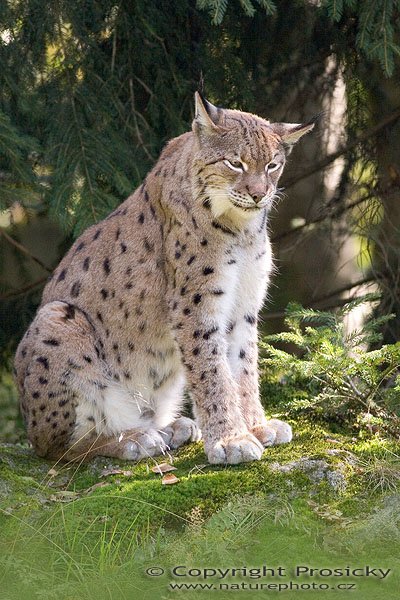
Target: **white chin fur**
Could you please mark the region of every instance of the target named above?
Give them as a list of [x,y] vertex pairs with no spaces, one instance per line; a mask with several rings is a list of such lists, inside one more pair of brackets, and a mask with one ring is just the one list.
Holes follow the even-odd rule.
[[234,225],[240,226],[241,223],[251,220],[254,216],[258,214],[258,210],[246,210],[246,208],[252,208],[252,206],[246,207],[241,207],[234,205],[227,195],[219,193],[215,195],[210,195],[211,199],[211,208],[213,217],[217,219],[222,216],[228,217]]
[[217,218],[227,213],[232,208],[232,204],[227,196],[224,196],[219,194],[215,196],[211,196],[212,201],[211,204],[212,213],[215,218]]

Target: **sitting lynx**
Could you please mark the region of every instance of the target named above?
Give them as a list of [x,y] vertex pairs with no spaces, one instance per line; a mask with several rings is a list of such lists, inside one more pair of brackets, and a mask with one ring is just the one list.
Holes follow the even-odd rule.
[[[249,113],[217,108],[197,94],[193,130],[169,142],[143,184],[105,220],[87,229],[64,257],[44,291],[42,303],[33,322],[19,345],[15,364],[23,414],[31,442],[40,456],[56,459],[77,460],[98,455],[138,460],[202,437],[209,463],[237,463],[260,459],[265,446],[291,441],[291,427],[278,419],[267,420],[259,399],[257,368],[257,316],[264,299],[272,267],[272,259],[266,224],[285,162],[285,155],[300,137],[312,129],[313,125],[272,123]],[[191,395],[196,422],[179,414],[183,407],[185,387]]]

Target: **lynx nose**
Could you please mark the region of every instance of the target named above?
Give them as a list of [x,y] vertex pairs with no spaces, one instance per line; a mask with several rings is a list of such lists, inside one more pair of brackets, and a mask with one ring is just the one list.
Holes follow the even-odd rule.
[[268,186],[263,178],[255,177],[251,178],[249,177],[246,184],[245,188],[247,193],[253,200],[256,205],[264,198],[267,193],[267,188]]
[[251,194],[251,196],[255,203],[257,204],[262,200],[265,195],[265,192],[258,192],[260,193],[255,193]]
[[266,194],[266,190],[262,187],[257,188],[255,187],[251,188],[247,187],[247,189],[248,193],[256,204],[257,204],[263,199]]

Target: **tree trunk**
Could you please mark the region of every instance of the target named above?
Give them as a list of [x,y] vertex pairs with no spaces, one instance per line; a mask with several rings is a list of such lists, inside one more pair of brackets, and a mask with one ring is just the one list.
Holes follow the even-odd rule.
[[[382,131],[376,141],[376,158],[378,177],[378,187],[383,210],[381,222],[377,228],[371,232],[371,239],[374,243],[374,249],[372,259],[372,270],[380,284],[382,296],[380,304],[377,310],[378,316],[392,313],[396,316],[383,326],[384,343],[392,343],[400,340],[400,118]],[[369,68],[362,69],[361,75],[365,86],[369,94],[372,107],[372,123],[378,122],[385,116],[399,109],[400,103],[400,86],[396,77],[389,78],[383,77],[380,65],[370,65]],[[400,66],[400,60],[397,60],[397,73]]]
[[[326,115],[313,132],[301,140],[289,158],[282,184],[300,177],[305,170],[339,147],[344,141],[345,88],[340,70],[332,57],[327,30],[331,25],[322,22],[320,15],[313,6],[299,10],[288,2],[286,12],[283,8],[273,27],[269,26],[267,45],[259,42],[265,37],[266,23],[255,17],[245,38],[251,41],[247,52],[247,67],[254,79],[254,112],[271,120],[295,122],[304,122],[322,112]],[[308,222],[324,214],[327,204],[334,201],[345,163],[338,159],[329,168],[302,179],[287,189],[287,197],[280,202],[275,213],[271,215],[270,226],[278,270],[265,316],[270,312],[281,312],[291,300],[296,300],[303,304],[312,304],[317,297],[325,296],[359,278],[354,240],[351,236],[343,235],[349,228],[338,223],[333,227],[331,222],[303,229],[301,234],[283,235],[296,225]],[[271,329],[281,329],[283,320],[277,318]],[[252,48],[251,40],[257,40],[257,49]],[[279,48],[280,63],[276,56],[275,48]],[[319,48],[315,54],[312,48]]]

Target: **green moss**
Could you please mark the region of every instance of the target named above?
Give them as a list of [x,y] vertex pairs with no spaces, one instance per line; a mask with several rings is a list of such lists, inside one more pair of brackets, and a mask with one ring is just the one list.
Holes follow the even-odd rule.
[[[2,496],[0,506],[13,516],[3,515],[2,519],[12,523],[14,517],[22,518],[28,522],[36,522],[44,517],[56,530],[61,506],[63,521],[72,520],[83,527],[105,514],[110,523],[118,523],[121,530],[128,528],[133,519],[138,527],[159,526],[175,527],[187,523],[191,510],[198,509],[205,518],[211,515],[228,501],[241,496],[260,493],[266,495],[286,493],[290,497],[314,495],[322,503],[335,502],[351,511],[354,507],[351,498],[357,497],[357,502],[362,501],[363,481],[345,457],[349,450],[362,454],[386,443],[370,440],[356,443],[348,436],[338,436],[329,441],[329,432],[306,421],[294,423],[295,438],[292,444],[268,448],[261,461],[234,466],[208,466],[201,444],[192,444],[179,450],[174,458],[175,473],[180,481],[176,485],[163,486],[159,475],[150,470],[157,460],[153,459],[136,464],[99,458],[86,465],[65,467],[56,464],[56,474],[49,475],[52,464],[36,458],[30,450],[21,446],[3,446],[0,450],[0,472],[5,492]],[[335,490],[324,474],[319,480],[296,466],[288,472],[281,471],[282,466],[300,461],[305,458],[325,462],[332,472],[338,470],[345,481],[346,489]],[[104,465],[131,471],[131,476],[117,475],[100,477]]]
[[11,373],[0,369],[0,413],[1,417],[0,422],[0,440],[4,442],[14,443],[24,440],[25,434],[21,416],[19,412],[18,399],[18,394]]
[[[371,489],[369,463],[378,459],[386,465],[396,457],[393,442],[375,437],[356,439],[349,435],[334,434],[323,426],[303,419],[293,423],[295,434],[292,444],[268,448],[261,461],[237,466],[208,466],[201,443],[185,446],[174,455],[175,473],[180,481],[176,485],[162,486],[160,476],[151,471],[156,458],[136,464],[99,457],[85,465],[61,466],[38,459],[29,448],[21,445],[0,445],[0,525],[2,529],[0,555],[5,557],[0,565],[9,588],[7,598],[40,598],[45,585],[47,598],[88,598],[119,597],[114,577],[117,573],[120,588],[129,597],[140,589],[149,593],[149,598],[165,593],[167,582],[165,578],[154,582],[144,575],[145,565],[197,564],[207,559],[213,565],[235,563],[238,549],[248,564],[285,560],[290,565],[297,558],[341,560],[350,560],[357,548],[365,549],[369,522],[374,522],[378,532],[385,515],[393,522],[400,513],[400,501],[394,508],[385,504],[388,489]],[[118,474],[102,477],[104,467],[130,471],[131,475]],[[394,528],[386,530],[391,548],[398,541]],[[170,592],[175,597],[180,597],[181,592]],[[275,540],[272,548],[268,543],[268,539]],[[181,596],[191,598],[187,591]],[[222,591],[216,597],[225,598]],[[384,556],[389,556],[389,545]]]

